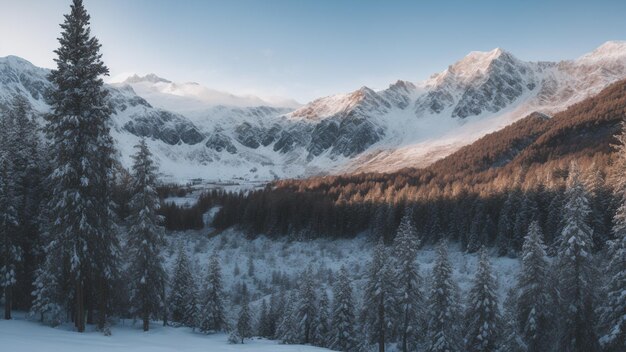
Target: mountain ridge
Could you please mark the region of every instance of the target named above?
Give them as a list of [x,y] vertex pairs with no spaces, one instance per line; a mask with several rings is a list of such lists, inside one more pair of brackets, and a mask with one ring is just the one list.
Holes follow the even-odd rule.
[[[133,144],[141,137],[148,137],[163,174],[178,182],[193,178],[216,179],[238,178],[263,180],[354,172],[389,172],[407,167],[424,167],[487,134],[504,127],[534,112],[551,115],[598,92],[613,82],[626,77],[626,42],[608,42],[578,59],[556,62],[526,62],[499,48],[485,52],[472,52],[442,71],[421,82],[398,80],[379,92],[365,86],[351,92],[319,98],[296,109],[263,105],[245,106],[206,103],[201,97],[209,89],[192,83],[176,83],[155,74],[129,77],[131,81],[108,85],[115,114],[113,128],[122,159],[126,164]],[[15,56],[0,58],[0,105],[14,94],[27,94],[36,111],[45,113],[47,106],[42,96],[48,84],[45,77],[48,71]]]

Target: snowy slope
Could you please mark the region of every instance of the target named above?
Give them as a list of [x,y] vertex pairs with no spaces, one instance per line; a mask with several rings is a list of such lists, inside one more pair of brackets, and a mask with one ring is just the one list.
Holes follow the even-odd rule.
[[154,351],[163,352],[207,352],[230,352],[243,351],[266,352],[321,352],[330,350],[316,347],[297,345],[282,345],[277,342],[261,339],[248,340],[245,344],[230,345],[226,334],[205,335],[197,332],[193,332],[188,328],[182,328],[164,327],[158,324],[152,324],[150,332],[143,332],[140,325],[133,326],[131,321],[125,321],[112,328],[112,336],[108,337],[99,332],[91,331],[80,334],[70,330],[69,326],[51,328],[32,321],[25,320],[22,314],[14,320],[6,321],[0,320],[0,340],[2,344],[3,351],[63,351],[68,352],[81,351],[99,352],[103,351],[128,352]]
[[194,82],[177,83],[158,76],[154,74],[149,74],[142,76],[135,74],[119,82],[111,82],[114,86],[129,85],[133,88],[136,93],[144,98],[154,106],[179,113],[183,113],[201,110],[217,105],[239,107],[250,107],[263,106],[296,108],[301,105],[293,100],[281,98],[269,99],[263,99],[252,95],[240,96],[208,88]]
[[[296,109],[295,102],[285,101],[279,104],[258,98],[237,96],[190,83],[175,83],[155,75],[131,76],[122,82],[109,85],[114,110],[113,131],[123,163],[128,166],[132,147],[140,137],[147,137],[159,163],[162,174],[172,180],[184,182],[192,178],[215,180],[258,180],[360,171],[391,171],[405,167],[424,166],[491,132],[501,128],[535,111],[549,115],[598,92],[612,82],[626,77],[626,42],[608,42],[578,59],[558,62],[526,62],[499,48],[488,52],[474,52],[422,82],[397,81],[381,92],[364,87],[352,92],[320,98]],[[22,94],[28,97],[37,111],[44,113],[48,108],[42,95],[49,84],[45,78],[47,70],[39,68],[20,58],[10,56],[0,59],[0,105],[7,103],[13,94]]]

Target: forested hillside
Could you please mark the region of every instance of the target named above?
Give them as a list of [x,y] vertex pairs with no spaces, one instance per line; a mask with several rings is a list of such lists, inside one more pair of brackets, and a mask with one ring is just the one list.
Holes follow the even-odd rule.
[[537,219],[549,245],[562,226],[563,193],[572,160],[578,165],[591,200],[595,241],[598,250],[610,235],[611,218],[615,208],[611,195],[614,135],[618,134],[626,112],[626,81],[620,81],[608,87],[597,95],[550,117],[535,113],[497,132],[488,135],[424,169],[407,169],[391,174],[362,174],[278,181],[263,191],[219,197],[223,207],[213,223],[220,229],[236,225],[248,231],[252,236],[263,233],[275,236],[288,235],[300,238],[352,236],[363,231],[370,231],[374,237],[383,236],[390,243],[402,215],[410,210],[422,236],[433,243],[445,236],[459,241],[470,250],[476,250],[481,243],[497,247],[500,254],[515,255],[521,248],[522,239],[532,219]]

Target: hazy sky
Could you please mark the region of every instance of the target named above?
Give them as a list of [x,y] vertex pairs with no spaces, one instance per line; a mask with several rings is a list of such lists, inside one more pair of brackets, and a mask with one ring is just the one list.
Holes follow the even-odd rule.
[[[114,76],[135,72],[143,74],[152,72],[175,81],[194,81],[210,87],[235,93],[291,97],[304,102],[316,97],[353,90],[364,85],[380,90],[398,79],[420,81],[441,70],[473,50],[487,51],[499,46],[523,60],[553,60],[578,57],[608,40],[626,40],[626,0],[564,1],[536,0],[506,0],[490,1],[470,0],[448,1],[284,0],[220,0],[84,0],[92,19],[92,29],[103,45],[104,60]],[[69,11],[70,0],[0,0],[0,56],[17,55],[26,58],[38,66],[51,67],[62,15]]]

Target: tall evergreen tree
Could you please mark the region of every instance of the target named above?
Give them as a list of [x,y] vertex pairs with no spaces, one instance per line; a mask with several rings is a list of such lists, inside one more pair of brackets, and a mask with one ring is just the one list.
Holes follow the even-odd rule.
[[19,277],[12,289],[17,303],[24,307],[30,304],[27,298],[32,289],[33,275],[37,268],[41,243],[40,234],[41,204],[47,191],[44,185],[44,175],[48,172],[46,159],[42,157],[43,152],[40,146],[39,128],[32,115],[32,108],[29,101],[22,95],[17,94],[11,101],[4,118],[0,123],[0,150],[4,151],[11,167],[12,183],[14,199],[12,204],[16,214],[16,225],[14,231],[17,240],[15,243],[22,252],[21,261],[16,270],[16,278]]
[[501,325],[497,297],[497,285],[495,276],[493,275],[491,265],[488,258],[486,249],[483,247],[480,253],[480,257],[473,284],[469,292],[468,302],[465,317],[465,350],[471,352],[497,351],[501,334]]
[[620,204],[614,216],[614,225],[612,231],[615,239],[611,242],[609,247],[610,259],[607,272],[608,280],[604,289],[607,297],[599,310],[600,316],[600,329],[601,333],[600,342],[604,350],[614,352],[626,350],[626,175],[626,139],[626,123],[622,127],[622,133],[617,136],[619,143],[616,147],[618,157],[616,163],[615,197],[619,199]]
[[517,321],[515,325],[520,328],[519,332],[526,344],[528,352],[538,352],[550,350],[552,331],[552,309],[554,305],[548,288],[549,280],[549,264],[542,239],[541,230],[537,221],[531,223],[523,247],[522,261],[511,304],[514,308],[513,318]]
[[298,330],[297,311],[298,299],[296,290],[292,290],[286,302],[276,329],[276,333],[278,337],[283,343],[290,344],[295,344],[301,342],[301,337]]
[[90,289],[97,293],[98,309],[100,313],[99,326],[103,327],[105,320],[107,293],[110,283],[116,276],[118,264],[118,242],[112,230],[109,186],[112,167],[113,142],[109,132],[110,111],[107,101],[107,92],[104,88],[101,76],[108,74],[108,69],[101,60],[100,45],[97,39],[91,36],[89,25],[90,18],[85,9],[81,0],[73,0],[70,14],[66,15],[59,40],[60,46],[55,52],[57,68],[51,71],[49,78],[53,87],[47,97],[52,112],[47,116],[46,130],[54,149],[54,171],[51,176],[51,182],[54,186],[50,206],[52,218],[50,231],[54,238],[54,249],[47,254],[65,256],[69,264],[62,276],[73,284],[70,295],[75,299],[74,319],[77,330],[82,333],[85,329],[85,304],[86,294]]
[[449,262],[446,243],[443,241],[438,245],[437,256],[433,269],[431,282],[432,283],[429,300],[428,329],[428,333],[426,350],[429,352],[453,352],[461,350],[461,339],[459,322],[461,317],[459,304],[458,289],[452,278],[452,268]]
[[171,314],[171,320],[175,323],[194,328],[197,326],[198,305],[197,290],[194,277],[192,273],[189,260],[184,249],[181,244],[174,267],[172,278],[170,295],[168,300],[169,306],[169,310]]
[[320,295],[317,311],[315,324],[316,328],[314,332],[313,343],[318,346],[325,347],[330,346],[329,337],[331,330],[330,322],[331,323],[329,311],[330,304],[329,300],[328,295],[324,289],[323,289]]
[[426,328],[424,303],[424,295],[422,291],[423,280],[420,275],[418,265],[416,261],[417,251],[420,245],[416,230],[410,212],[403,217],[393,244],[393,256],[395,259],[395,280],[397,287],[398,318],[399,346],[403,352],[407,352],[411,350],[415,350],[419,339],[424,336],[424,332]]
[[244,339],[252,337],[252,315],[250,309],[248,296],[244,295],[237,322],[236,326],[237,334],[241,340],[242,345],[244,343]]
[[598,342],[594,332],[596,319],[594,315],[595,301],[594,285],[595,273],[591,257],[592,239],[592,231],[587,222],[589,217],[590,211],[586,194],[581,181],[577,165],[572,162],[568,179],[563,216],[564,226],[561,234],[559,251],[556,264],[560,305],[562,310],[559,329],[559,343],[558,350],[566,352],[592,352],[598,350]]
[[591,213],[591,219],[590,224],[593,230],[593,240],[594,250],[598,250],[602,249],[611,236],[611,217],[610,215],[614,213],[611,204],[611,196],[609,188],[606,184],[605,178],[598,167],[594,164],[592,166],[585,183],[589,194],[589,201]]
[[271,324],[270,320],[271,316],[270,312],[268,309],[267,303],[265,299],[263,299],[261,305],[259,312],[257,331],[258,336],[269,338],[272,336],[270,328]]
[[200,330],[204,332],[222,332],[228,330],[228,322],[226,317],[225,306],[226,305],[221,272],[221,267],[219,261],[219,256],[217,252],[214,252],[210,259],[207,275],[205,282],[205,286],[202,292],[200,315],[199,322]]
[[300,285],[299,292],[299,300],[296,315],[297,313],[297,328],[299,332],[299,336],[302,336],[302,343],[309,344],[313,339],[314,333],[316,329],[316,319],[318,307],[317,304],[317,296],[315,290],[312,269],[308,268],[302,275],[303,280]]
[[8,158],[2,150],[0,150],[0,254],[0,287],[2,288],[5,303],[4,310],[4,318],[8,320],[12,318],[12,298],[13,287],[16,283],[16,266],[21,260],[22,256],[21,251],[16,234],[17,220],[17,211],[14,206],[15,198],[13,185],[14,181],[12,166]]
[[141,140],[137,147],[137,152],[133,157],[134,163],[132,169],[133,182],[132,187],[132,198],[130,204],[130,210],[128,238],[128,253],[130,265],[129,270],[131,281],[130,299],[133,313],[141,317],[144,331],[148,331],[150,318],[156,317],[164,306],[165,300],[163,296],[166,279],[166,272],[163,266],[162,249],[166,244],[163,228],[159,225],[160,217],[157,213],[160,203],[156,188],[156,168],[145,140]]
[[397,307],[395,281],[389,260],[389,256],[383,242],[379,241],[378,245],[373,250],[372,257],[367,275],[367,281],[364,293],[362,317],[364,326],[369,342],[373,344],[378,344],[378,351],[384,352],[386,343],[393,337],[395,333],[396,323],[394,319],[397,315]]
[[330,340],[330,348],[335,350],[347,352],[355,352],[359,351],[360,345],[356,330],[356,323],[352,284],[346,268],[342,267],[339,272],[333,289],[334,295]]

